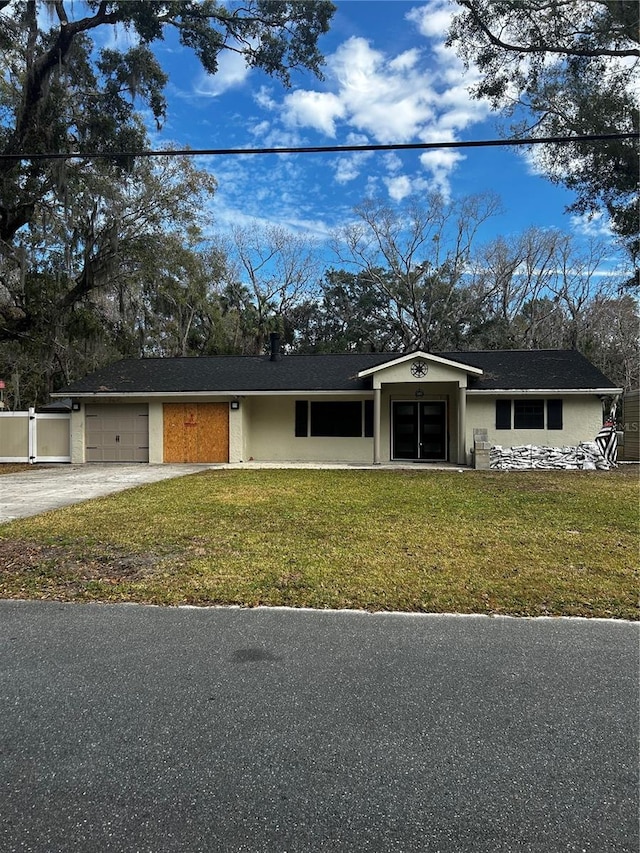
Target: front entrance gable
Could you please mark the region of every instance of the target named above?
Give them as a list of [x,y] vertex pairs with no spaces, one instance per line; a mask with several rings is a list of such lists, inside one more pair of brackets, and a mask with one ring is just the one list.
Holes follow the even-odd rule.
[[358,378],[372,378],[374,389],[381,388],[383,384],[420,383],[453,383],[459,387],[466,387],[468,375],[480,376],[484,373],[481,369],[437,356],[421,351],[415,351],[393,360],[362,371],[358,374]]
[[465,435],[466,391],[470,377],[482,376],[482,369],[461,362],[418,350],[368,368],[358,373],[358,378],[372,381],[374,397],[374,463],[380,463],[385,456],[391,460],[450,461],[456,458],[459,464],[465,464],[466,456]]

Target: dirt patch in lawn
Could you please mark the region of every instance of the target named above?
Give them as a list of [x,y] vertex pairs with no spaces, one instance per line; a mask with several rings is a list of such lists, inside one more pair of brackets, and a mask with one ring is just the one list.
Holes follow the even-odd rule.
[[0,463],[0,476],[8,474],[31,472],[53,467],[54,466],[49,465],[21,463]]
[[66,597],[75,586],[78,593],[90,582],[100,581],[115,584],[125,580],[132,581],[150,577],[160,561],[158,555],[146,554],[133,554],[121,549],[110,547],[108,552],[89,549],[80,554],[78,547],[55,544],[45,544],[26,540],[0,540],[0,575],[18,572],[23,576],[25,590],[46,580],[49,593],[59,586],[59,592],[64,592]]

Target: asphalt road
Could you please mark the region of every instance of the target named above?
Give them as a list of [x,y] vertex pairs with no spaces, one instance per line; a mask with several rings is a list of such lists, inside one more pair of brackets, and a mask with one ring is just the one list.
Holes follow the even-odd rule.
[[190,609],[0,601],[0,849],[4,851],[89,851],[295,853],[325,851],[527,853],[638,851],[638,625],[603,621],[518,619],[270,610]]

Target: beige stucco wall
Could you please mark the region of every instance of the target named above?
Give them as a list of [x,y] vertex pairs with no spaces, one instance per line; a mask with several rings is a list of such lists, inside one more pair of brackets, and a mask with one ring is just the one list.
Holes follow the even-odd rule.
[[295,399],[350,400],[364,399],[362,396],[353,395],[310,397],[301,394],[297,396],[247,397],[241,403],[247,411],[247,420],[251,425],[245,432],[245,461],[252,459],[256,461],[326,461],[371,463],[373,458],[373,438],[295,437]]
[[[295,412],[295,399],[348,400],[371,399],[371,395],[361,396],[352,395],[312,397],[301,394],[296,396],[264,397],[260,396],[248,397],[241,402],[246,416],[244,432],[244,452],[243,461],[341,461],[371,464],[373,460],[373,438],[306,437],[297,439],[294,434]],[[416,381],[391,387],[383,386],[381,393],[381,463],[389,462],[391,458],[391,414],[393,401],[409,400],[416,401],[445,400],[447,404],[448,444],[448,458],[457,463],[458,443],[458,385],[422,382],[420,386],[425,396],[415,398]],[[231,456],[231,461],[241,461]]]
[[247,415],[246,410],[241,401],[239,410],[229,410],[229,457],[230,461],[238,461],[244,458],[244,440],[245,426]]
[[81,402],[79,411],[71,411],[70,432],[70,444],[71,462],[74,464],[80,464],[85,462],[85,431],[84,408],[84,403]]
[[149,401],[148,412],[149,444],[149,464],[159,464],[163,462],[163,402],[155,400],[150,402]]
[[[489,444],[507,447],[523,445],[573,446],[583,441],[593,441],[602,425],[602,403],[597,395],[583,395],[557,394],[563,401],[563,430],[525,429],[496,430],[495,425],[495,407],[497,396],[467,396],[467,460],[471,461],[470,451],[473,447],[473,428],[487,429]],[[533,399],[552,399],[553,395],[547,394],[530,395]],[[499,395],[499,399],[516,399],[515,396]]]
[[[369,464],[373,463],[373,438],[306,437],[297,439],[294,434],[295,414],[295,400],[300,399],[345,400],[372,399],[370,392],[366,395],[323,395],[316,397],[309,395],[254,396],[248,395],[240,398],[240,409],[229,411],[229,458],[231,463],[251,460],[260,461],[284,461],[351,462]],[[449,459],[457,462],[457,426],[458,384],[427,382],[417,383],[413,381],[391,387],[384,386],[381,393],[381,463],[391,460],[391,403],[396,400],[416,400],[415,393],[418,385],[424,393],[420,400],[447,400]],[[163,463],[163,404],[177,399],[169,397],[149,400],[149,462],[154,465]],[[71,462],[85,462],[84,411],[72,412],[71,439]],[[194,397],[186,395],[180,400],[186,402],[229,402],[232,397],[211,395]],[[113,398],[113,404],[145,402],[143,398]]]
[[[290,395],[272,396],[248,395],[240,398],[240,409],[229,411],[229,457],[231,462],[249,461],[336,461],[372,464],[374,447],[372,438],[294,437],[295,399],[352,400],[373,398],[370,393],[365,395]],[[495,430],[495,396],[469,395],[466,404],[466,462],[472,464],[473,428],[487,428],[490,443],[510,446],[523,444],[570,445],[594,439],[602,423],[602,405],[597,395],[559,395],[563,400],[563,430]],[[443,368],[450,381],[437,381],[430,365],[429,381],[412,379],[395,385],[383,384],[381,391],[381,409],[380,462],[389,462],[391,458],[391,402],[398,400],[446,400],[447,406],[448,460],[458,463],[459,381],[465,378],[455,369]],[[156,464],[163,463],[163,403],[175,401],[175,397],[152,399],[114,398],[113,403],[149,402],[149,461]],[[78,463],[85,462],[84,411],[71,412],[71,462]],[[229,402],[232,397],[211,395],[192,397],[186,396],[179,398],[185,402]],[[415,398],[418,387],[424,396]],[[397,370],[408,370],[408,366],[400,365]],[[539,395],[547,399],[554,395]]]

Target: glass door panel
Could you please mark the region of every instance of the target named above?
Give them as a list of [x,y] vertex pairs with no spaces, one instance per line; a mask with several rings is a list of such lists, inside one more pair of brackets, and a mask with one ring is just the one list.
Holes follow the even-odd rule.
[[423,402],[401,401],[394,401],[392,407],[393,434],[392,459],[444,461],[447,457],[446,432],[446,403],[442,401]]
[[418,404],[411,402],[393,402],[393,459],[417,459],[419,439],[418,420]]
[[446,405],[444,401],[420,403],[420,459],[442,461],[446,459]]

